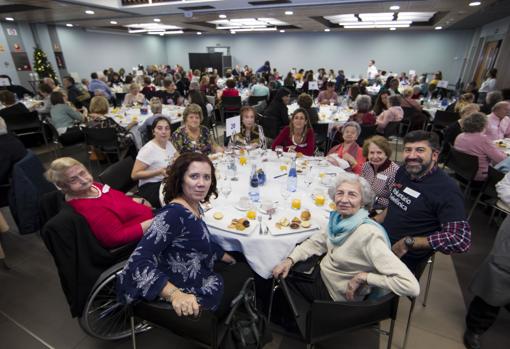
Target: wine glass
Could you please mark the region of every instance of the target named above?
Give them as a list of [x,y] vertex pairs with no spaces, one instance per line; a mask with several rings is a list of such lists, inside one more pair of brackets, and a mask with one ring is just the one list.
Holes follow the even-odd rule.
[[307,167],[304,172],[303,174],[304,180],[303,180],[306,187],[309,187],[313,181],[312,173],[311,168]]
[[288,198],[290,197],[291,193],[288,189],[287,187],[287,183],[284,179],[282,182],[281,180],[280,190],[280,194],[282,197],[285,203],[287,203]]
[[222,182],[220,189],[221,194],[227,199],[230,194],[232,190],[231,182],[225,177]]
[[275,151],[277,155],[278,159],[279,158],[283,155],[283,146],[279,146],[281,145],[275,147]]

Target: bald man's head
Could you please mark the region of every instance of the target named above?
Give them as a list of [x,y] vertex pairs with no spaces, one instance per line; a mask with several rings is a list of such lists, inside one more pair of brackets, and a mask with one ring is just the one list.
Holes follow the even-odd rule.
[[510,114],[510,103],[505,101],[503,101],[495,104],[492,109],[492,113],[498,117],[499,119],[503,119],[505,116],[509,116]]

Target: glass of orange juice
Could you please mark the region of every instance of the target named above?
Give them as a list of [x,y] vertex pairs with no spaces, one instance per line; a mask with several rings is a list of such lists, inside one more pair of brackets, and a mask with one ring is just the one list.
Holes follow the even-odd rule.
[[314,200],[316,206],[323,206],[325,203],[325,196],[322,194],[316,194]]
[[251,209],[247,211],[246,216],[248,219],[252,220],[256,218],[256,211],[253,209]]
[[301,200],[297,198],[296,198],[291,201],[291,208],[297,210],[299,210],[301,207]]
[[243,156],[241,156],[240,155],[239,160],[240,165],[246,165],[247,163],[247,157]]

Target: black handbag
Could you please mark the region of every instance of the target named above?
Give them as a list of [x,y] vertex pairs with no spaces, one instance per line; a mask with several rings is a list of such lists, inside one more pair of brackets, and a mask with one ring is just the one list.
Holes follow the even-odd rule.
[[308,282],[315,282],[320,274],[320,270],[319,265],[324,255],[314,255],[306,260],[295,263],[290,270],[288,277],[296,280]]
[[268,326],[267,319],[256,307],[255,284],[254,279],[250,278],[245,283],[239,294],[231,303],[231,311],[224,321],[227,329],[222,341],[220,348],[225,349],[259,349],[272,340],[272,336]]

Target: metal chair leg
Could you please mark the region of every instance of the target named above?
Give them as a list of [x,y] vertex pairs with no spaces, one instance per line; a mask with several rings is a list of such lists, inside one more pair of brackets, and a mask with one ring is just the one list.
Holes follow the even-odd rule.
[[392,319],[390,325],[390,327],[388,337],[387,349],[391,349],[393,337],[395,323],[395,319]]
[[430,287],[432,274],[434,265],[435,258],[435,254],[433,255],[432,255],[428,262],[429,266],[427,281],[424,298],[423,303],[422,302],[423,307],[426,307],[427,303],[428,296]]
[[131,309],[130,319],[131,329],[131,333],[132,349],[136,349],[136,342],[135,325],[134,316],[132,311]]
[[270,323],[272,308],[274,296],[274,292],[280,287],[277,281],[278,280],[273,279],[269,304],[268,309],[267,322]]
[[407,345],[410,328],[411,320],[412,320],[412,316],[414,309],[416,301],[416,298],[413,297],[411,301],[411,305],[408,317],[405,333],[403,347],[402,345],[402,349],[405,349]]

